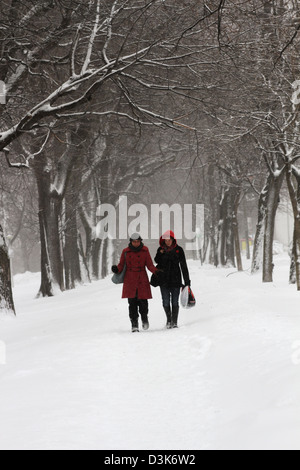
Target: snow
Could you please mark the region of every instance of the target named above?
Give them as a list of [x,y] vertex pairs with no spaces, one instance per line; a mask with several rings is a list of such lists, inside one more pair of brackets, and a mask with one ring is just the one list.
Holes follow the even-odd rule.
[[154,299],[150,304],[150,331],[130,334],[126,301],[120,299],[122,287],[112,285],[110,278],[46,299],[34,299],[39,287],[39,275],[29,273],[15,277],[15,296],[18,318],[0,318],[0,391],[0,449],[146,449],[150,450],[169,449],[300,449],[300,295],[293,286],[288,285],[288,258],[283,254],[275,258],[276,264],[274,284],[262,285],[260,275],[250,277],[249,272],[235,273],[233,269],[217,269],[190,262],[192,286],[198,302],[196,309],[180,311],[180,329],[166,331],[159,290],[153,290]]

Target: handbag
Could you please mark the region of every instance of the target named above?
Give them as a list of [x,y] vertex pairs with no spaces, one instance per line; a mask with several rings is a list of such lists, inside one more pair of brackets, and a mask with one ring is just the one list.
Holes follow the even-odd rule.
[[125,277],[127,269],[126,260],[127,253],[125,253],[125,262],[124,267],[121,273],[115,274],[112,277],[112,282],[115,284],[123,284],[124,282]]
[[164,286],[166,283],[166,277],[164,271],[157,266],[156,267],[159,271],[155,274],[153,274],[150,281],[150,285],[155,288]]
[[196,306],[196,300],[194,295],[190,287],[188,286],[182,289],[180,300],[182,308],[188,309],[192,308]]

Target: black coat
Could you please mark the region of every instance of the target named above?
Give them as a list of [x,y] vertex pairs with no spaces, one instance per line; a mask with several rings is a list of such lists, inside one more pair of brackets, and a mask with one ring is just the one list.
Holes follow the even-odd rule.
[[[155,258],[155,262],[157,263],[157,267],[163,271],[159,277],[160,281],[159,285],[171,288],[174,287],[179,288],[185,285],[190,285],[191,281],[190,280],[189,272],[184,251],[180,246],[176,245],[177,246],[170,251],[167,251],[161,247],[158,249],[157,254]],[[184,285],[182,282],[182,275],[184,280]]]

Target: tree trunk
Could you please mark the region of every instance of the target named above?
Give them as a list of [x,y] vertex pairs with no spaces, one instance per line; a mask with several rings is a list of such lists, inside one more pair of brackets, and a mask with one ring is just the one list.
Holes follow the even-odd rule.
[[294,229],[293,242],[293,243],[291,255],[290,272],[289,277],[289,282],[291,285],[295,285],[297,283],[296,270],[296,234]]
[[273,176],[267,199],[266,214],[265,222],[264,241],[263,266],[263,283],[273,282],[273,272],[274,268],[273,261],[273,248],[275,225],[275,221],[278,207],[280,199],[280,193],[283,181],[284,176],[284,172],[282,171],[279,176]]
[[232,223],[234,235],[235,245],[235,252],[236,256],[237,266],[239,272],[243,271],[243,267],[242,260],[240,242],[239,230],[238,221],[238,208],[239,208],[241,192],[239,190],[236,195],[234,205],[234,209]]
[[100,255],[103,242],[101,239],[95,238],[92,242],[91,258],[92,266],[92,279],[97,280],[101,279],[100,266],[100,259],[101,255]]
[[216,208],[217,206],[216,188],[215,190],[216,183],[216,179],[214,174],[215,170],[215,165],[210,165],[208,169],[209,194],[210,208],[210,217],[211,221],[210,228],[209,254],[209,263],[217,267],[219,263],[218,254],[218,216]]
[[31,271],[31,267],[30,260],[31,260],[30,251],[28,247],[28,243],[24,236],[21,236],[20,239],[21,247],[22,259],[24,272],[29,272]]
[[79,253],[78,238],[77,210],[78,204],[78,192],[76,189],[76,185],[78,188],[78,182],[73,172],[73,177],[65,196],[65,219],[64,242],[64,255],[66,290],[74,289],[76,285],[82,283],[82,278],[81,274]]
[[2,226],[0,224],[0,313],[3,312],[12,314],[16,315],[15,308],[13,298],[12,290],[11,273],[10,260]]
[[293,177],[291,168],[288,167],[286,171],[286,176],[288,188],[293,210],[294,220],[294,227],[293,248],[291,264],[290,275],[290,283],[297,283],[297,290],[300,291],[300,175],[295,169],[295,173],[297,185],[295,190],[292,180]]
[[289,278],[289,282],[291,285],[295,285],[297,283],[296,270],[296,261],[294,253],[295,253],[295,240],[294,238],[293,245],[293,251],[291,257],[290,269]]
[[216,230],[215,226],[211,226],[210,231],[210,237],[208,250],[209,252],[209,263],[215,266],[216,268],[218,265],[218,259],[217,240],[216,242],[217,237]]
[[39,295],[45,297],[54,295],[56,290],[64,290],[63,262],[59,224],[59,220],[61,213],[61,198],[52,196],[50,174],[44,159],[40,158],[34,164],[35,173],[38,188],[39,204],[39,218],[41,245],[41,285]]
[[248,217],[246,200],[246,196],[244,199],[244,205],[243,212],[244,216],[245,232],[246,250],[247,261],[251,259],[249,236]]
[[77,217],[77,212],[76,208],[68,207],[67,208],[68,204],[66,204],[66,224],[64,236],[65,236],[64,251],[65,276],[66,286],[67,290],[75,289],[76,285],[82,283],[79,254],[78,240]]
[[228,189],[224,189],[223,192],[222,197],[220,203],[220,216],[218,228],[219,231],[218,236],[218,260],[221,265],[224,266],[226,265],[226,211],[227,197],[227,193]]
[[228,266],[235,267],[235,244],[233,223],[234,219],[234,203],[235,193],[234,188],[228,187],[224,189],[222,197],[220,204],[220,211],[219,234],[219,260],[223,266]]
[[295,219],[295,223],[294,234],[295,232],[294,239],[295,240],[294,247],[294,256],[295,260],[296,276],[297,290],[300,291],[300,212],[296,221]]
[[267,209],[267,201],[273,175],[269,174],[267,180],[263,189],[260,196],[258,206],[258,220],[256,228],[256,233],[254,243],[252,263],[252,269],[251,267],[252,274],[254,274],[262,269],[263,259],[263,247],[265,228],[265,224]]

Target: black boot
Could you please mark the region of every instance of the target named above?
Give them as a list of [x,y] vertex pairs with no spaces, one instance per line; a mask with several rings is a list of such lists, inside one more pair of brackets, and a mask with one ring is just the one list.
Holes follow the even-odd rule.
[[172,327],[172,319],[171,310],[170,306],[168,307],[164,307],[165,312],[167,317],[167,326],[166,324],[167,329],[171,329]]
[[129,302],[129,316],[131,321],[132,327],[132,333],[139,332],[138,312],[138,307],[137,302],[133,301],[136,299],[130,299]]
[[173,306],[172,309],[172,328],[178,328],[178,322],[179,310],[179,306]]
[[139,326],[138,321],[132,321],[132,333],[140,332],[139,331]]
[[143,313],[142,315],[141,313],[142,322],[142,326],[145,331],[149,329],[150,325],[149,326],[148,314]]
[[148,302],[147,300],[140,300],[139,303],[139,310],[141,317],[143,330],[148,330],[150,325],[149,324],[148,315],[149,311]]

